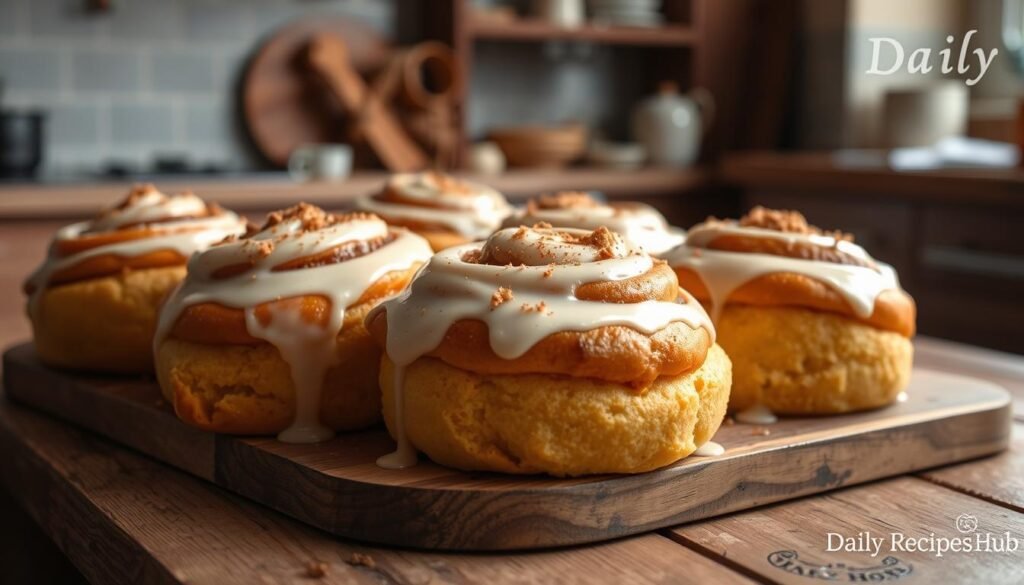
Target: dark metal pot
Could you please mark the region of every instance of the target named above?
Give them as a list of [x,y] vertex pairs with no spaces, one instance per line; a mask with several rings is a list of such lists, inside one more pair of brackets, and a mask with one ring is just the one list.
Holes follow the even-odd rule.
[[5,178],[34,176],[42,160],[45,115],[40,111],[8,111],[0,111],[0,177]]

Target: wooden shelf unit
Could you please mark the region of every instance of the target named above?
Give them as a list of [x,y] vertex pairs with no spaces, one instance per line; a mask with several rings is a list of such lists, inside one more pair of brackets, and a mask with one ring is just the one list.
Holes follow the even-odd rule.
[[670,24],[658,27],[637,27],[590,25],[572,28],[561,27],[537,20],[519,20],[508,23],[498,23],[474,20],[471,16],[468,33],[474,40],[524,42],[570,41],[641,47],[646,46],[675,47],[690,47],[697,41],[698,35],[692,27],[684,25]]
[[554,41],[563,42],[582,42],[627,47],[631,50],[654,51],[651,59],[645,59],[643,70],[635,73],[637,95],[650,95],[656,91],[658,82],[665,80],[675,81],[682,90],[706,84],[704,79],[705,69],[698,60],[705,44],[707,0],[663,0],[662,7],[665,24],[658,27],[611,26],[588,24],[573,28],[561,27],[524,16],[509,22],[500,22],[481,19],[474,13],[473,0],[447,0],[430,11],[425,31],[428,36],[449,44],[453,48],[464,78],[458,100],[456,119],[462,139],[462,155],[473,139],[469,134],[466,119],[477,44],[483,42],[530,44]]

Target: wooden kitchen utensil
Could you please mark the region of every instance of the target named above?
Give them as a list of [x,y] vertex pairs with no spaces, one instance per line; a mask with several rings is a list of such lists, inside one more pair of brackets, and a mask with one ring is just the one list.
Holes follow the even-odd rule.
[[724,425],[713,438],[725,448],[724,454],[712,457],[691,457],[654,472],[622,476],[596,476],[570,479],[463,472],[438,466],[422,458],[416,467],[390,471],[375,466],[376,458],[393,450],[394,444],[382,428],[343,434],[322,444],[284,444],[272,438],[248,438],[211,434],[179,422],[152,381],[61,372],[41,366],[30,343],[7,350],[3,362],[4,390],[9,397],[82,426],[314,526],[343,537],[392,545],[455,550],[506,550],[576,544],[611,539],[985,455],[1005,449],[1010,439],[1011,403],[1007,392],[988,382],[921,369],[915,369],[907,392],[908,400],[879,410],[840,416],[784,418],[772,426]]
[[282,168],[286,166],[290,153],[301,144],[344,142],[347,138],[346,127],[351,118],[344,108],[319,84],[311,81],[308,68],[301,58],[311,39],[318,34],[329,33],[345,40],[348,51],[348,62],[355,71],[366,74],[380,70],[390,58],[392,49],[375,30],[351,19],[320,15],[291,23],[274,32],[249,61],[242,81],[240,101],[243,120],[254,146],[271,163]]
[[311,39],[305,56],[312,70],[316,72],[349,115],[355,118],[355,139],[366,142],[375,154],[390,171],[401,172],[423,170],[428,164],[427,156],[411,139],[401,126],[394,114],[382,98],[369,90],[364,80],[349,62],[349,52],[345,41],[332,34],[320,34]]

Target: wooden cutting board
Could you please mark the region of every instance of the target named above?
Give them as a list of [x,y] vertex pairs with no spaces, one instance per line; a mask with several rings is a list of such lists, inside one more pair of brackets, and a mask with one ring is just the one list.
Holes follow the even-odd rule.
[[317,445],[288,445],[269,438],[241,438],[210,434],[181,424],[162,400],[155,383],[135,378],[68,374],[44,368],[28,343],[6,351],[3,366],[5,391],[10,398],[64,418],[305,522],[344,537],[371,542],[433,549],[502,550],[576,544],[610,539],[994,453],[1008,447],[1011,421],[1010,400],[1005,390],[987,382],[922,369],[914,372],[906,401],[878,411],[834,417],[784,419],[772,426],[724,425],[715,438],[727,451],[713,458],[692,457],[658,471],[636,475],[561,479],[458,472],[423,460],[416,467],[395,471],[378,468],[373,461],[394,447],[383,429],[347,434]]

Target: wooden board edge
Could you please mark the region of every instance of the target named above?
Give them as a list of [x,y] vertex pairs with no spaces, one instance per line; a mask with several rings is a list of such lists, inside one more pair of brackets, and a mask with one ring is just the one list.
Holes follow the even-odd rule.
[[[1011,411],[1009,398],[989,403],[989,409],[969,409],[956,415],[852,435],[815,439],[757,454],[743,454],[681,468],[575,485],[565,489],[480,492],[376,485],[330,476],[240,442],[228,440],[218,442],[217,484],[268,505],[284,513],[339,536],[379,544],[443,550],[508,551],[583,544],[623,537],[763,505],[993,454],[1006,449],[1010,440]],[[687,478],[723,486],[713,496],[673,507],[671,501],[687,495]],[[659,506],[639,508],[648,512],[635,514],[635,491],[641,487],[658,492],[669,503]],[[796,479],[781,485],[762,470],[766,466],[783,466]],[[885,449],[897,433],[902,446],[897,453]],[[284,465],[295,473],[267,473]],[[320,513],[324,508],[336,511],[332,516]],[[406,522],[393,522],[394,517],[407,518]],[[863,468],[857,473],[854,461]]]
[[[108,396],[103,408],[96,409],[90,393],[75,385],[71,378],[57,375],[52,376],[52,387],[45,400],[33,390],[34,386],[30,378],[33,366],[23,361],[26,354],[33,353],[30,342],[8,348],[3,355],[3,382],[6,396],[10,399],[99,434],[206,480],[213,481],[215,473],[215,436],[180,423],[174,416],[168,416],[167,422],[138,433],[129,433],[128,429],[143,406],[134,401]],[[136,440],[138,436],[148,437],[143,444]],[[59,400],[60,406],[54,404],[55,395]]]

